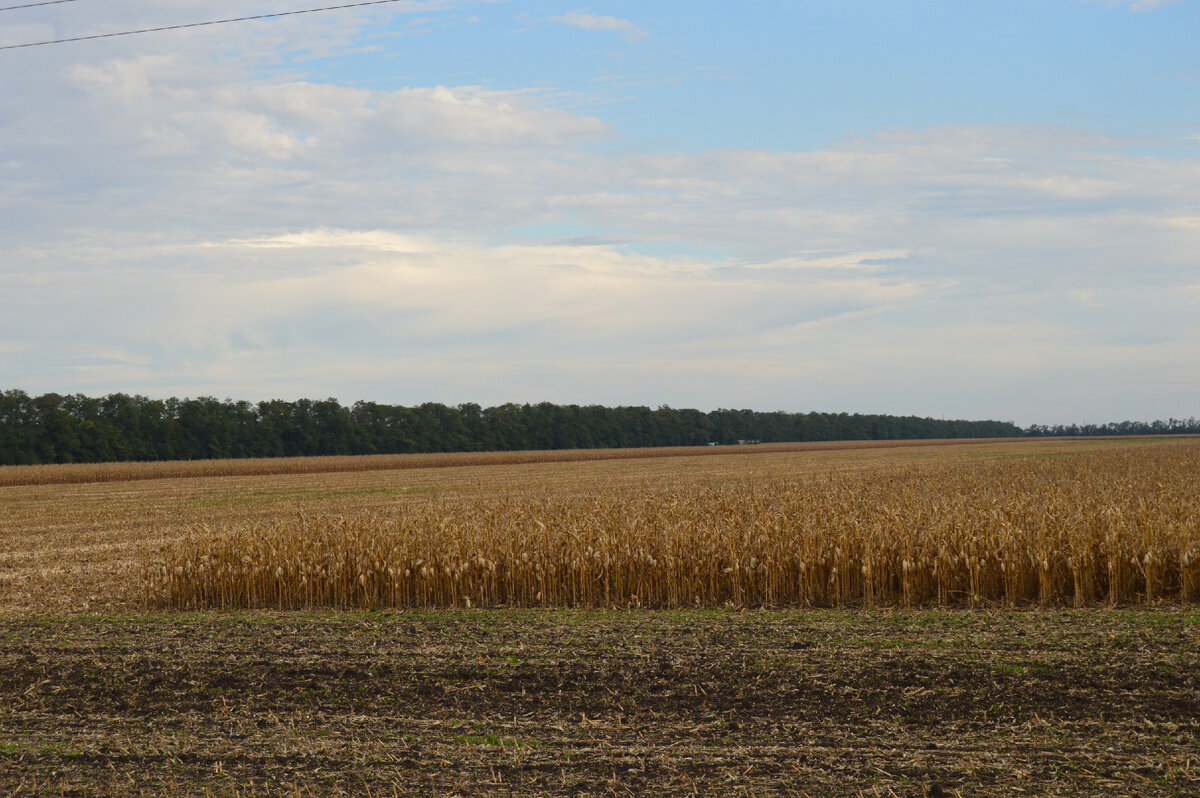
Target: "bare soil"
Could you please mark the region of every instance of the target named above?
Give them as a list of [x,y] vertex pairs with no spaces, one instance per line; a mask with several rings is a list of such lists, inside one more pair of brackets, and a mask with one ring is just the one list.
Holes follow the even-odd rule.
[[1169,608],[975,612],[956,610],[872,611],[481,611],[0,617],[0,795],[796,795],[965,796],[1035,795],[1200,796],[1200,610]]

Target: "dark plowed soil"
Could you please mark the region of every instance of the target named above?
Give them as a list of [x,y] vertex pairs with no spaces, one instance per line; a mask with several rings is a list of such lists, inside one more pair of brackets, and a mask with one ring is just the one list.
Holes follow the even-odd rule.
[[217,614],[56,620],[0,619],[0,795],[193,794],[728,795],[1200,795],[1200,611],[1164,610],[981,613],[927,610],[904,612],[655,612],[503,611],[372,614]]

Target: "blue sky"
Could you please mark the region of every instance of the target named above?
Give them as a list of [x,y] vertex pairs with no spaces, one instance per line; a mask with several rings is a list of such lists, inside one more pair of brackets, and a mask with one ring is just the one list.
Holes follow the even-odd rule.
[[[1200,416],[1200,148],[1200,1],[604,3],[405,2],[365,8],[0,52],[6,89],[0,98],[0,386],[61,392],[365,399],[394,403],[539,401],[895,413],[1044,423]],[[0,45],[314,7],[298,0],[77,1],[0,13]]]
[[[808,148],[826,146],[850,134],[888,127],[965,123],[1091,125],[1130,136],[1157,137],[1159,124],[1187,124],[1187,101],[1198,89],[1193,42],[1200,19],[1194,3],[1163,4],[1131,13],[1129,3],[1073,2],[840,2],[759,2],[732,9],[725,3],[690,3],[685,15],[672,3],[609,3],[598,11],[545,3],[463,5],[444,15],[394,16],[368,39],[381,50],[314,66],[313,75],[332,82],[386,88],[446,83],[518,90],[541,86],[560,92],[563,106],[598,115],[617,126],[627,144],[691,149],[713,147]],[[606,31],[579,27],[589,17],[623,20],[629,28]]]
[[[562,4],[497,4],[477,8],[478,23],[417,28],[430,31],[348,66],[359,80],[377,80],[380,87],[451,82],[509,89],[543,86],[574,94],[577,107],[612,121],[630,143],[688,148],[717,147],[809,148],[825,146],[849,134],[894,126],[924,126],[954,123],[1081,124],[1130,135],[1154,135],[1159,124],[1187,124],[1188,104],[1199,84],[1193,44],[1200,19],[1195,3],[1178,3],[1131,13],[1128,4],[1087,2],[838,2],[758,2],[731,9],[728,3],[690,3],[685,15],[672,3],[614,3],[593,14],[590,10],[563,13]],[[578,18],[612,16],[629,23],[632,35],[564,25],[574,12]],[[402,33],[409,22],[397,18],[388,29]]]

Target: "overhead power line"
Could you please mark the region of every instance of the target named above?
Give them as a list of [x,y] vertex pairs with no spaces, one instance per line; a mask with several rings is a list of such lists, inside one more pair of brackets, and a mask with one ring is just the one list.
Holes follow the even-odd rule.
[[0,7],[0,11],[6,11],[50,5],[70,2],[74,2],[77,0],[43,0],[40,2],[35,2],[9,6],[4,7]]
[[[117,32],[82,36],[11,45],[0,46],[0,50],[14,49],[133,35],[164,31],[184,29],[305,14],[351,8],[395,3],[403,0],[369,0],[365,1],[331,6],[216,20],[172,25]],[[53,0],[53,2],[69,2],[73,0]]]

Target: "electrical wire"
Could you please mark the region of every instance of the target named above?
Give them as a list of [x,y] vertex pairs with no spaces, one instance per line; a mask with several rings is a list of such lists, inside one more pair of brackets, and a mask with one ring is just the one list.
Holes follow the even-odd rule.
[[28,8],[71,2],[75,2],[77,0],[42,0],[42,2],[35,2],[3,7],[0,7],[0,12]]
[[[109,33],[83,36],[11,45],[0,46],[0,50],[6,50],[107,38],[200,27],[305,14],[350,8],[395,3],[403,0],[367,0],[367,1],[324,7],[216,20],[203,22],[189,23]],[[54,0],[58,2],[67,2],[72,0]]]

